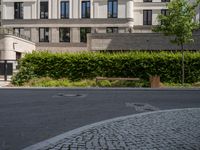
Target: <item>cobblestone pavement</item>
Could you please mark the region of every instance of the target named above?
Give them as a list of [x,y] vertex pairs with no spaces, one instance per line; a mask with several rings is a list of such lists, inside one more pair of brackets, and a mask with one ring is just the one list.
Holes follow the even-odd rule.
[[74,132],[72,135],[68,135],[54,143],[41,147],[41,145],[37,148],[37,145],[32,147],[27,148],[27,150],[38,149],[36,150],[200,150],[200,108],[189,109],[185,109],[166,111],[160,111],[144,113],[115,119],[101,123],[82,130],[78,130],[78,132]]

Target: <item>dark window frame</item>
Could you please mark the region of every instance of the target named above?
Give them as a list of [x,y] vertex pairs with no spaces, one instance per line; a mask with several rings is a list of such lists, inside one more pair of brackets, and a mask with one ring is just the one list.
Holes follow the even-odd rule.
[[[69,1],[61,1],[60,4],[60,18],[63,19],[69,19],[70,11],[70,5]],[[64,4],[64,10],[65,14],[63,16],[62,12],[63,6]],[[68,6],[68,13],[67,10],[67,4]]]
[[170,2],[170,0],[161,0],[161,2]]
[[[82,19],[86,18],[86,19],[91,17],[91,2],[89,1],[82,1],[81,6],[81,18],[84,18]],[[88,4],[89,2],[89,6],[88,8]],[[84,7],[85,5],[85,9]],[[84,12],[84,10],[85,10],[85,11]]]
[[143,0],[143,2],[152,2],[152,0]]
[[23,4],[25,3],[21,2],[14,2],[14,19],[23,19],[24,17],[24,11]]
[[[18,34],[18,36],[22,36],[25,35],[20,32],[23,30],[24,30],[24,28],[13,28],[13,32],[15,36],[16,35]],[[15,31],[18,30],[18,33]],[[25,31],[23,31],[23,32],[24,32]]]
[[[108,0],[107,7],[107,17],[110,18],[118,18],[118,0]],[[112,7],[112,8],[110,11],[110,9],[109,5],[110,7],[109,3],[111,3]],[[115,5],[114,6],[115,2],[117,3],[117,7],[116,8],[114,7]],[[115,8],[116,10],[116,15],[114,12]],[[109,12],[111,11],[111,15]]]
[[[91,28],[89,27],[81,27],[80,30],[80,42],[83,43],[87,43],[87,34],[91,33]],[[81,30],[86,30],[83,32],[85,32],[83,36],[81,32],[83,31]]]
[[[143,10],[143,25],[152,25],[152,10]],[[146,17],[145,17],[145,14],[146,14]],[[147,12],[145,13],[145,12]],[[149,19],[150,19],[150,20]]]
[[[169,10],[167,9],[161,9],[161,14],[165,16],[169,15]],[[165,24],[163,23],[165,22],[161,21],[161,25]]]
[[[42,27],[40,28],[39,29],[39,42],[49,42],[49,28]],[[44,36],[43,34],[44,38],[43,41],[40,36],[41,34],[41,29],[44,29]],[[45,33],[48,32],[48,37],[47,39]]]
[[[61,43],[68,42],[69,44],[70,40],[70,28],[68,27],[63,27],[59,28],[59,42],[63,42]],[[61,30],[62,30],[65,29],[69,31],[68,34],[69,32],[68,40],[66,35],[66,39],[62,40],[61,35]]]
[[[40,19],[48,19],[49,17],[49,2],[47,1],[41,1],[40,3]],[[44,8],[46,3],[47,5],[46,9],[47,7],[46,11],[45,8],[42,12],[42,7],[41,6],[44,5]]]
[[[119,28],[117,27],[107,27],[106,29],[106,33],[115,33],[119,33]],[[111,32],[108,31],[111,30]],[[117,31],[118,32],[116,32],[116,31]]]

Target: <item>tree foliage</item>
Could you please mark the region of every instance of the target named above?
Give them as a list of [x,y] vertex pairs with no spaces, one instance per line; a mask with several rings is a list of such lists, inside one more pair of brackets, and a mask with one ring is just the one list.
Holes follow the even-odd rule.
[[174,36],[174,39],[170,42],[177,44],[181,46],[188,43],[193,42],[193,36],[192,38],[193,31],[199,28],[199,22],[197,22],[194,18],[196,14],[196,9],[198,6],[200,2],[200,0],[197,0],[194,2],[193,3],[188,0],[172,0],[171,2],[167,4],[168,11],[168,15],[159,14],[158,19],[162,23],[155,28],[154,31],[157,32],[161,32],[165,34],[163,35],[170,36]]

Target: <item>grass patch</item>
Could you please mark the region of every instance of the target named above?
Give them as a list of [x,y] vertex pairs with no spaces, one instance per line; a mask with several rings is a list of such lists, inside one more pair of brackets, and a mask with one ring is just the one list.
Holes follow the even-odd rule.
[[[87,80],[73,81],[70,80],[65,78],[59,79],[53,79],[49,77],[44,77],[42,78],[34,78],[30,80],[30,81],[23,84],[22,86],[29,87],[150,87],[149,82],[147,81],[142,80],[140,81],[118,81],[120,80],[110,81],[106,80],[98,81],[97,84],[95,79],[91,80]],[[185,83],[184,85],[177,83],[169,83],[163,82],[165,83],[161,83],[163,88],[200,88],[200,82],[192,83],[191,84]]]
[[30,81],[23,84],[22,86],[31,87],[148,87],[149,85],[149,83],[145,81],[116,81],[110,81],[106,80],[98,81],[97,84],[95,79],[91,80],[87,80],[73,81],[70,80],[65,78],[59,79],[53,79],[49,77],[44,77],[42,78],[34,78],[30,80]]
[[195,82],[197,83],[189,83],[191,84],[187,83],[184,83],[183,85],[179,83],[162,83],[162,87],[171,88],[200,88],[200,82]]

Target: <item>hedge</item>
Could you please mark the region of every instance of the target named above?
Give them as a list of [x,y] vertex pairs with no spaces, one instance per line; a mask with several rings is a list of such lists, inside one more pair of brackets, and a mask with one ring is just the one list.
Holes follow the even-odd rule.
[[[54,54],[46,52],[33,52],[35,53],[24,55],[26,56],[19,61],[20,67],[19,72],[14,76],[12,81],[14,84],[21,85],[26,82],[35,77],[50,77],[55,79],[62,78],[67,78],[71,80],[92,79],[98,76],[107,77],[138,77],[148,81],[150,75],[159,75],[162,82],[172,82],[177,83],[181,82],[181,62],[182,58],[180,52],[137,52],[115,53],[97,53],[93,52],[75,53]],[[192,83],[200,81],[200,52],[185,52],[185,81],[188,83]]]

